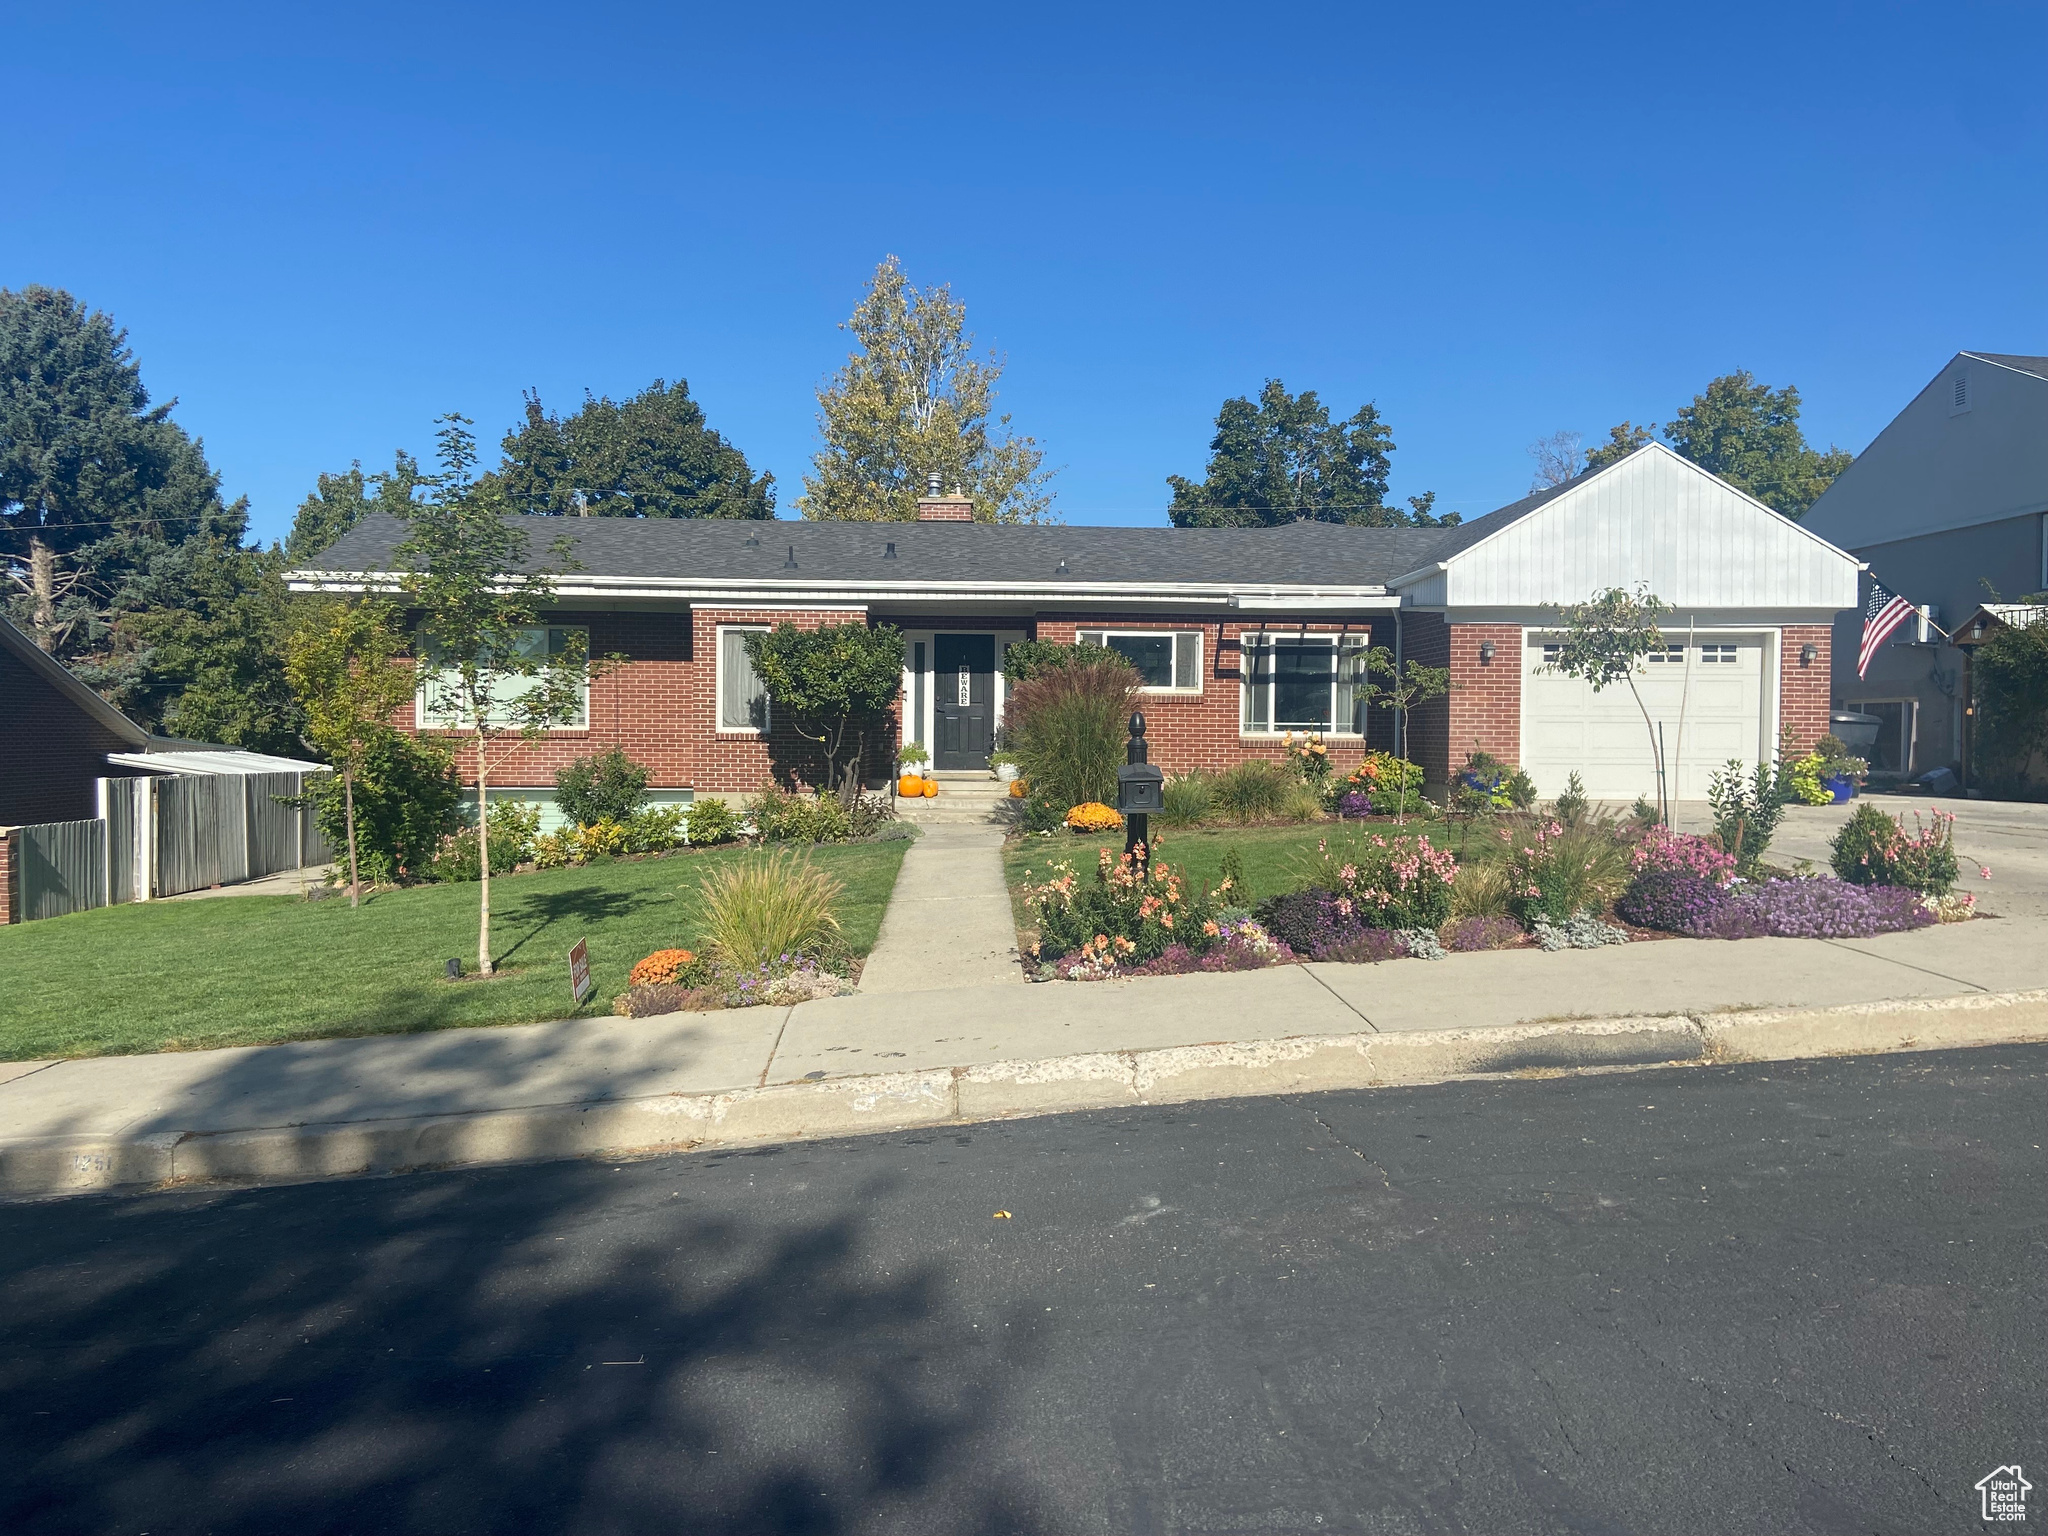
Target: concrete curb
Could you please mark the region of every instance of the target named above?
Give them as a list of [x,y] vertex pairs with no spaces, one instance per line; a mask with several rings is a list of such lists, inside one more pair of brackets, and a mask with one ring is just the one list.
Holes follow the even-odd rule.
[[826,1138],[1124,1106],[1416,1084],[1527,1072],[1796,1059],[2048,1040],[2048,990],[1793,1010],[1575,1020],[1504,1027],[1318,1036],[1105,1053],[784,1084],[712,1094],[680,1094],[410,1118],[192,1133],[30,1139],[0,1144],[0,1195],[31,1197],[186,1183],[257,1184],[452,1166],[651,1153]]

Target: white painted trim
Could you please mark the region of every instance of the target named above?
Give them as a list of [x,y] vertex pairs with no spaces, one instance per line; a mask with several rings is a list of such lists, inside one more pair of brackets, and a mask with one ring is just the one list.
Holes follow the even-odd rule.
[[[581,576],[553,581],[550,603],[578,597],[682,598],[696,606],[822,608],[854,611],[876,604],[956,603],[963,600],[1028,603],[1091,603],[1109,597],[1125,603],[1233,605],[1233,600],[1246,595],[1233,583],[1104,582],[1015,585],[974,582],[925,582],[834,587],[826,583],[764,581],[744,586],[705,583],[689,578]],[[1364,608],[1391,608],[1397,603],[1384,584],[1262,584],[1248,595],[1252,602],[1311,607],[1355,605]],[[288,587],[295,592],[400,591],[402,576],[387,572],[298,571],[287,574]]]
[[1153,696],[1192,698],[1202,696],[1204,690],[1203,681],[1206,664],[1206,627],[1189,628],[1148,628],[1112,625],[1106,623],[1099,626],[1077,626],[1077,639],[1080,634],[1124,635],[1147,638],[1169,638],[1175,641],[1174,669],[1178,673],[1178,641],[1181,634],[1195,635],[1196,655],[1195,674],[1198,680],[1194,687],[1140,685],[1140,693]]

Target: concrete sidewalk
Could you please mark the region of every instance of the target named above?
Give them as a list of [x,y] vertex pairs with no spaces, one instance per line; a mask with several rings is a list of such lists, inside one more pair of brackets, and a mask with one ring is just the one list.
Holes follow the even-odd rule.
[[1442,1077],[1468,1071],[1770,1054],[1778,1040],[1802,1041],[1796,1054],[1978,1039],[2048,1038],[2048,954],[2029,925],[1986,921],[1859,941],[1647,942],[1586,952],[1501,951],[1371,966],[1318,964],[1232,974],[1030,985],[1008,980],[919,992],[868,993],[785,1008],[387,1036],[199,1052],[0,1065],[0,1188],[25,1195],[192,1177],[249,1180],[831,1134],[1017,1113]]

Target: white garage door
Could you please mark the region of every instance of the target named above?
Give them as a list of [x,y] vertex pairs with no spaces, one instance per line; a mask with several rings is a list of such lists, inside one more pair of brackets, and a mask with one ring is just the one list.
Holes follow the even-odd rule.
[[[1662,722],[1670,795],[1675,799],[1704,799],[1710,775],[1733,757],[1752,763],[1762,754],[1767,652],[1760,636],[1694,636],[1690,643],[1674,643],[1646,663],[1634,682],[1652,722]],[[1584,682],[1546,671],[1546,659],[1555,657],[1555,640],[1531,634],[1524,653],[1523,762],[1544,798],[1556,796],[1576,769],[1588,795],[1596,799],[1627,801],[1639,794],[1654,798],[1655,772],[1649,733],[1635,696],[1624,682],[1611,685],[1597,694]]]

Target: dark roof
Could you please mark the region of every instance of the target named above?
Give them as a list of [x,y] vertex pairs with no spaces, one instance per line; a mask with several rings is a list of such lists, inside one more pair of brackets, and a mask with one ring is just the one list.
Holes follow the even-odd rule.
[[31,636],[0,616],[0,649],[12,653],[30,673],[39,677],[121,740],[139,748],[150,740],[148,731],[129,719],[73,674],[61,663],[41,650]]
[[[840,522],[528,517],[515,519],[528,536],[528,570],[555,566],[552,547],[561,537],[569,540],[573,574],[718,581],[813,580],[885,583],[1236,582],[1313,585],[1375,586],[1430,562],[1447,537],[1465,529],[1360,527],[1304,522],[1268,528],[1198,529],[935,522]],[[340,572],[393,570],[406,525],[387,514],[372,514],[325,552],[305,562],[307,569]]]
[[1963,355],[1993,362],[2001,365],[2048,379],[2048,357],[1972,351],[1966,351]]
[[1443,534],[1427,554],[1427,561],[1444,561],[1526,516],[1587,478],[1589,470],[1570,480],[1535,492],[1492,512],[1463,523]]

